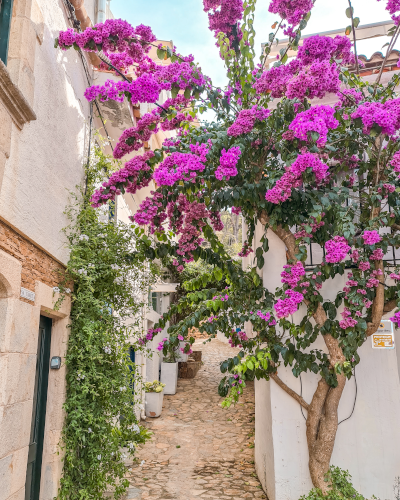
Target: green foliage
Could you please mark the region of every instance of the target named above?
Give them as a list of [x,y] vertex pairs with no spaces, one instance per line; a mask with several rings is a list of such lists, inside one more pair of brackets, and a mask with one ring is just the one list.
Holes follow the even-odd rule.
[[125,472],[123,448],[127,448],[129,454],[134,455],[136,444],[145,442],[149,437],[149,432],[138,424],[135,414],[135,405],[138,399],[138,387],[140,380],[130,359],[128,339],[140,331],[139,315],[142,307],[141,294],[145,292],[150,278],[145,265],[132,258],[136,237],[133,228],[108,220],[108,205],[103,213],[94,210],[88,202],[95,186],[113,166],[101,152],[100,148],[96,146],[93,157],[86,168],[86,192],[73,197],[73,204],[67,212],[71,222],[65,232],[69,241],[70,257],[62,292],[68,293],[68,288],[73,283],[70,332],[65,360],[67,369],[66,382],[65,420],[62,436],[62,447],[64,455],[63,476],[60,483],[59,498],[63,500],[102,499],[105,491],[114,486],[116,499],[121,497],[129,484],[123,477]]
[[343,470],[338,467],[332,466],[326,476],[326,481],[331,483],[331,487],[329,492],[325,497],[317,487],[313,489],[306,495],[303,496],[298,500],[366,500],[364,496],[357,492],[354,488],[351,482],[351,476],[348,471]]

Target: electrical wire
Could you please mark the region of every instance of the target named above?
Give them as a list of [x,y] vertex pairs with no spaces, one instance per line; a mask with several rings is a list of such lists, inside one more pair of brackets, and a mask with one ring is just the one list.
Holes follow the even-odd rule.
[[[350,419],[352,416],[354,412],[356,404],[358,392],[358,387],[356,378],[355,367],[353,371],[355,383],[355,396],[352,410],[349,416],[338,423],[338,426],[342,423]],[[301,373],[299,376],[301,388],[300,393],[301,398],[302,396],[302,392],[303,388],[302,384]],[[301,412],[304,419],[305,420],[307,420],[306,416],[305,416],[303,411],[303,407],[300,405]]]
[[356,403],[358,390],[356,376],[355,369],[354,367],[353,375],[354,373],[355,385],[355,397],[352,410],[349,416],[346,418],[340,421],[338,424],[339,425],[349,419],[350,419],[354,412],[355,407]]

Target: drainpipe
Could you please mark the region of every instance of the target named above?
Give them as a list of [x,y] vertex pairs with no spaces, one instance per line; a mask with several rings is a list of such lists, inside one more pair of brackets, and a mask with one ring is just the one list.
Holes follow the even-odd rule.
[[97,0],[97,23],[104,23],[106,19],[106,0]]
[[[70,4],[71,3],[75,10],[75,15],[78,21],[80,21],[80,26],[83,32],[87,27],[92,26],[92,22],[86,11],[84,4],[84,0],[70,0]],[[99,67],[101,61],[99,57],[93,52],[85,52],[91,64],[96,67]]]

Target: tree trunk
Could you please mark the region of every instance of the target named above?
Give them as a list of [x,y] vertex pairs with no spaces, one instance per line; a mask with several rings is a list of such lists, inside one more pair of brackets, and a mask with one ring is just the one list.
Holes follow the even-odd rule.
[[329,469],[338,426],[338,408],[340,400],[347,378],[343,375],[337,375],[338,382],[338,386],[334,388],[330,388],[323,378],[321,378],[310,405],[307,418],[307,439],[309,454],[309,469],[312,481],[314,486],[322,490],[323,494],[326,495],[329,489],[329,482],[325,481],[325,476]]

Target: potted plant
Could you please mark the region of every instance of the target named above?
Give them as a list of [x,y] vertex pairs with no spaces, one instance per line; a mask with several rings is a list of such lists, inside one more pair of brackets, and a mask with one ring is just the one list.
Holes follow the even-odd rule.
[[164,338],[160,343],[157,350],[162,350],[164,355],[163,360],[161,364],[161,381],[165,386],[164,393],[172,395],[176,393],[177,388],[178,370],[178,355],[176,343],[171,339]]
[[160,416],[162,411],[163,398],[164,392],[163,390],[166,385],[156,380],[152,382],[147,382],[144,384],[146,395],[146,408],[145,412],[147,417],[155,418]]
[[183,362],[187,362],[189,355],[193,352],[191,348],[191,344],[189,342],[185,341],[180,341],[179,344],[179,354],[180,358],[179,361]]

